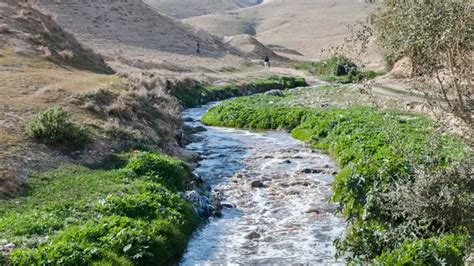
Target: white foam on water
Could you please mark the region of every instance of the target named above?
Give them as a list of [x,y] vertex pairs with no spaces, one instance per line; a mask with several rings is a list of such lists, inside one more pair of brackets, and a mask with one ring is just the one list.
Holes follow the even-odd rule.
[[[188,148],[201,154],[200,166],[195,170],[199,175],[210,183],[214,189],[222,191],[225,201],[236,205],[235,209],[224,209],[222,218],[212,218],[194,234],[181,261],[180,265],[291,265],[295,264],[314,265],[331,265],[344,263],[334,259],[335,251],[332,241],[343,234],[344,220],[333,215],[335,206],[328,202],[331,191],[330,184],[333,179],[332,173],[336,170],[334,162],[326,155],[312,151],[303,143],[292,138],[287,132],[254,132],[228,128],[206,127],[207,131],[198,133],[199,141],[188,146]],[[187,110],[183,114],[196,120],[188,124],[192,126],[202,125],[198,120],[211,105]],[[252,188],[249,182],[253,180],[260,180],[265,184],[265,188]],[[302,171],[308,168],[312,171]]]

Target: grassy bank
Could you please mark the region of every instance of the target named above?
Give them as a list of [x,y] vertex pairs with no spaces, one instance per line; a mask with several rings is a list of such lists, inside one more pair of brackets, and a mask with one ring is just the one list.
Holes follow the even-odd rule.
[[383,72],[379,72],[363,69],[358,66],[349,59],[343,56],[335,56],[328,59],[322,61],[316,62],[305,62],[299,63],[294,65],[294,68],[307,71],[318,77],[319,79],[330,82],[346,84],[351,83],[361,82],[365,80],[370,80],[375,78],[384,74]]
[[258,129],[289,129],[294,137],[309,142],[312,147],[327,151],[335,158],[341,169],[333,185],[333,200],[339,204],[339,210],[347,219],[346,237],[335,242],[340,253],[345,253],[351,260],[365,263],[374,259],[383,264],[395,261],[397,257],[406,256],[421,264],[444,260],[451,265],[460,265],[470,242],[466,232],[472,215],[469,211],[472,206],[472,187],[471,150],[463,141],[453,136],[436,134],[435,125],[427,118],[397,111],[380,111],[369,107],[357,106],[343,108],[311,109],[300,106],[290,106],[292,94],[287,92],[283,97],[263,95],[245,97],[225,102],[212,108],[203,118],[203,122],[210,125]]
[[177,192],[183,190],[185,185],[193,179],[193,175],[183,162],[164,155],[151,153],[135,153],[117,157],[114,161],[123,163],[117,169],[105,170],[94,170],[84,167],[72,166],[30,177],[27,189],[22,196],[0,201],[0,238],[16,245],[8,256],[0,251],[0,264],[25,265],[159,265],[174,263],[185,248],[187,241],[195,227],[199,224],[199,218],[189,203],[178,196]]
[[265,92],[271,90],[281,90],[304,86],[308,86],[303,78],[280,76],[274,76],[266,79],[260,79],[242,84],[208,85],[200,84],[198,83],[193,85],[187,84],[183,84],[183,86],[174,86],[172,93],[180,101],[183,106],[188,108],[197,106],[208,102],[226,99],[234,97],[259,93]]

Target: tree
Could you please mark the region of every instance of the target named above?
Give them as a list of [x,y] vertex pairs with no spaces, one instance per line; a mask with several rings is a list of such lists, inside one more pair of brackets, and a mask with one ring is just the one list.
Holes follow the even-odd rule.
[[375,34],[380,45],[384,47],[387,52],[386,57],[388,62],[392,63],[404,56],[408,57],[412,60],[414,77],[424,84],[417,89],[423,92],[429,102],[461,119],[471,127],[473,126],[474,88],[472,82],[472,61],[474,34],[473,9],[469,0],[387,0],[370,18],[370,22],[374,26]]

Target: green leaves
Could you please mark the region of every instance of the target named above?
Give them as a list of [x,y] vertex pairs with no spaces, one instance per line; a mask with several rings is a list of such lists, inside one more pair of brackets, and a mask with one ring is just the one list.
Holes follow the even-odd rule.
[[191,170],[181,161],[166,155],[146,152],[143,152],[131,159],[126,168],[141,176],[146,176],[166,185],[170,189],[176,191],[180,191],[184,190],[184,185],[186,181],[190,181],[193,177]]
[[82,149],[90,140],[89,133],[85,128],[77,126],[77,125],[70,121],[70,113],[69,113],[60,107],[55,107],[51,109],[41,113],[31,120],[27,127],[27,133],[32,137],[43,143],[53,145],[65,145],[69,148],[73,148]]
[[336,55],[331,57],[328,59],[318,62],[307,62],[299,63],[294,66],[297,69],[301,69],[306,70],[313,74],[317,76],[321,79],[326,81],[338,83],[347,83],[360,82],[364,80],[369,80],[384,74],[380,72],[370,71],[362,69],[353,62],[348,58],[344,56],[340,55]]
[[386,251],[374,260],[376,265],[464,265],[463,257],[466,253],[470,243],[469,236],[460,232],[459,234],[449,234],[436,237],[432,237],[427,239],[413,240],[406,241],[399,247],[391,251]]

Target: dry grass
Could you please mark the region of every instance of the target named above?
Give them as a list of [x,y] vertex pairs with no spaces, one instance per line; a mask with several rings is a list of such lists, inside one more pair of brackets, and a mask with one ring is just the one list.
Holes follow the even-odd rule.
[[[158,146],[171,153],[177,146],[175,139],[180,122],[180,107],[176,100],[165,92],[162,80],[152,75],[128,75],[122,76],[100,74],[59,66],[42,57],[16,53],[16,49],[2,47],[0,51],[0,73],[0,144],[0,169],[9,169],[8,181],[0,183],[0,194],[10,191],[15,191],[16,187],[10,184],[17,184],[18,176],[24,175],[22,169],[45,170],[68,162],[77,163],[87,163],[99,161],[115,150],[139,144]],[[83,152],[76,155],[37,143],[27,137],[25,133],[25,126],[33,116],[54,106],[61,106],[70,112],[74,121],[78,124],[90,128],[94,141]]]
[[121,82],[117,76],[99,74],[61,67],[41,57],[19,53],[13,47],[0,47],[0,95],[0,195],[18,190],[18,177],[32,169],[44,169],[57,166],[67,161],[67,156],[46,146],[37,144],[27,138],[24,130],[28,121],[36,114],[54,106],[64,106],[72,113],[74,120],[86,125],[100,124],[96,117],[80,108],[70,104],[70,98],[79,93],[86,93],[111,84],[117,84]]

